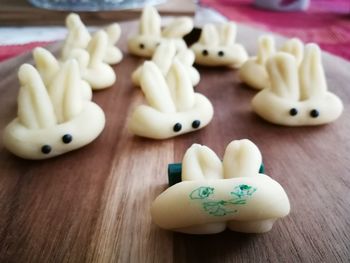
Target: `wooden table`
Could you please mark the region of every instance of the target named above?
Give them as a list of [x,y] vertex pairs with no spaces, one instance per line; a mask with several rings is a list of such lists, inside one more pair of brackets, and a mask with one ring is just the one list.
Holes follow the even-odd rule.
[[[126,22],[122,26],[124,34],[120,45],[125,53],[123,62],[115,67],[119,79],[112,88],[94,93],[94,100],[104,109],[107,119],[106,128],[98,139],[84,148],[53,159],[42,161],[31,161],[19,159],[8,152],[0,141],[0,262],[260,262],[348,262],[350,257],[350,116],[349,63],[325,53],[324,62],[330,89],[341,97],[345,106],[344,114],[333,124],[316,127],[290,128],[269,124],[258,117],[251,111],[250,102],[255,92],[239,83],[236,70],[199,68],[202,79],[197,89],[211,100],[215,109],[215,116],[210,125],[203,130],[164,141],[157,141],[135,137],[128,132],[126,122],[135,106],[142,103],[142,94],[131,85],[130,74],[143,60],[126,54],[126,38],[135,31],[135,24]],[[262,151],[267,173],[283,185],[290,199],[291,211],[289,216],[276,222],[271,232],[258,235],[237,233],[228,231],[217,235],[199,236],[174,233],[160,229],[152,223],[150,215],[150,204],[167,186],[167,164],[181,161],[185,151],[193,142],[210,146],[221,158],[227,144],[233,139],[248,138],[254,141]],[[0,131],[1,135],[5,126],[16,114],[16,98],[18,90],[16,71],[21,63],[32,62],[29,54],[1,64],[0,71]],[[251,53],[255,50],[255,42],[259,31],[240,25],[238,40],[245,44]]]

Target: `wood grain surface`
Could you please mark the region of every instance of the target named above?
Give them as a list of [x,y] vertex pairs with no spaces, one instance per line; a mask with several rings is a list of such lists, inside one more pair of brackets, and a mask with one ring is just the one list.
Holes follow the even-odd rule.
[[[57,25],[62,26],[67,15],[71,11],[62,11],[43,9],[32,6],[27,0],[0,0],[0,26],[9,25],[42,25],[44,20],[46,25]],[[109,11],[89,12],[78,12],[83,22],[89,25],[104,24],[117,21],[122,21],[136,19],[140,16],[141,11],[140,7],[135,9],[113,10]],[[186,0],[167,0],[166,2],[156,6],[160,14],[169,16],[174,15],[194,15],[195,9],[195,5],[194,1]]]
[[[350,262],[350,114],[349,63],[341,59],[325,54],[324,61],[330,89],[341,97],[345,106],[344,114],[335,123],[316,127],[292,128],[273,125],[262,120],[252,112],[250,102],[255,92],[240,84],[236,72],[228,69],[214,69],[200,68],[201,80],[197,90],[207,96],[214,105],[215,113],[213,121],[204,130],[163,141],[157,141],[136,137],[129,133],[126,124],[134,107],[144,101],[140,91],[131,85],[130,74],[143,60],[126,54],[126,38],[136,30],[135,23],[123,23],[124,36],[120,44],[125,54],[124,61],[115,67],[118,78],[117,82],[112,88],[94,93],[94,100],[105,110],[107,121],[106,128],[98,139],[84,148],[53,159],[42,161],[23,160],[12,155],[0,144],[0,262],[221,262]],[[276,222],[271,232],[257,235],[226,231],[220,234],[199,236],[174,233],[160,229],[152,223],[150,215],[150,204],[167,186],[167,164],[181,161],[186,149],[193,143],[206,144],[222,157],[225,147],[231,140],[249,138],[257,144],[262,153],[267,173],[284,187],[290,199],[291,211],[289,216]],[[33,61],[28,54],[2,64],[0,68],[0,131],[1,135],[5,126],[16,114],[16,98],[19,87],[16,72],[21,63]],[[256,49],[256,37],[262,32],[240,25],[238,40],[245,44],[251,53]]]

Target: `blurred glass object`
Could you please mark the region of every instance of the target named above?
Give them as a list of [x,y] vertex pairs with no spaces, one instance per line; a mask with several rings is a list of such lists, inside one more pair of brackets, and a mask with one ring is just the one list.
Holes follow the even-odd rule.
[[42,8],[58,10],[81,11],[104,11],[122,9],[129,9],[142,7],[146,5],[153,5],[162,3],[167,0],[27,0],[32,4],[37,7]]
[[255,5],[263,8],[270,9],[278,11],[292,11],[305,10],[309,7],[310,0],[255,0]]

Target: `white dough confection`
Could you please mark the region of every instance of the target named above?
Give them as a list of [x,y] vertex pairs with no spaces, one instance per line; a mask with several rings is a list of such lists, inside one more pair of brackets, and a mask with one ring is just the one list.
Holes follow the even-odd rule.
[[[152,61],[158,66],[162,74],[166,77],[168,73],[173,62],[174,58],[177,58],[179,62],[183,64],[186,69],[186,71],[189,75],[191,80],[192,86],[196,86],[200,81],[200,77],[199,73],[196,68],[192,67],[195,59],[194,52],[189,49],[185,48],[180,51],[176,52],[175,44],[171,41],[164,41],[157,47],[152,57]],[[139,87],[140,83],[140,78],[142,70],[142,64],[133,72],[132,76],[132,80],[135,86]]]
[[144,137],[156,139],[165,139],[200,129],[206,126],[211,120],[213,116],[213,108],[211,103],[206,97],[201,94],[194,92],[189,75],[186,71],[185,67],[176,57],[173,61],[166,78],[162,74],[158,66],[153,61],[146,61],[142,67],[140,82],[142,90],[149,105],[140,105],[134,111],[129,121],[129,129],[135,134]]
[[[269,35],[264,35],[259,38],[258,43],[258,53],[256,57],[252,57],[247,60],[242,66],[239,71],[239,76],[242,82],[255,89],[260,90],[268,86],[269,82],[268,74],[266,68],[266,63],[269,58],[276,53],[275,42],[273,37]],[[285,52],[291,54],[296,58],[298,66],[299,66],[303,57],[303,51],[304,49],[303,44],[298,38],[293,38],[286,41],[280,49],[281,52]]]
[[75,60],[67,60],[60,68],[48,85],[45,86],[44,82],[36,69],[29,64],[25,64],[20,67],[18,74],[21,86],[18,97],[18,114],[16,118],[8,124],[4,131],[3,138],[4,145],[9,151],[18,156],[27,159],[47,159],[77,149],[86,145],[93,141],[103,130],[105,123],[105,117],[104,113],[100,107],[94,103],[83,99],[81,95],[81,81],[78,64]]
[[325,75],[321,59],[321,52],[319,48],[316,44],[309,44],[305,46],[304,56],[298,68],[296,57],[284,52],[278,52],[269,59],[266,66],[269,78],[269,85],[257,94],[252,101],[253,110],[264,119],[275,124],[290,126],[318,125],[328,123],[337,119],[341,114],[343,110],[343,105],[340,99],[334,94],[328,91]]
[[[51,85],[51,81],[53,81],[60,70],[63,64],[58,61],[49,51],[40,47],[38,47],[33,50],[33,57],[38,71],[43,81],[45,86]],[[88,100],[92,100],[92,91],[91,87],[87,81],[81,79],[80,82],[81,94],[83,99]]]
[[289,199],[282,186],[267,175],[258,173],[262,160],[261,154],[256,145],[247,139],[233,141],[227,146],[222,162],[211,149],[205,146],[194,144],[186,151],[182,163],[182,181],[170,187],[157,197],[153,203],[151,209],[152,220],[161,228],[191,234],[212,234],[221,232],[228,228],[234,231],[248,233],[263,233],[271,230],[275,221],[289,214],[290,208]]
[[[65,40],[61,53],[62,60],[66,60],[70,57],[70,53],[75,49],[86,49],[91,39],[91,35],[81,20],[79,15],[74,13],[70,13],[66,18],[66,26],[68,30],[68,34]],[[108,39],[107,43],[108,43],[103,59],[104,62],[111,65],[119,63],[122,59],[123,55],[119,48],[116,45],[120,38],[121,34],[121,29],[118,23],[114,23],[99,31],[104,31],[107,35]]]
[[162,30],[161,25],[161,18],[158,12],[154,7],[150,6],[146,6],[143,10],[139,23],[139,29],[138,34],[132,37],[128,41],[128,49],[130,53],[138,56],[150,58],[154,53],[156,48],[161,42],[171,40],[174,42],[177,51],[187,48],[185,41],[182,38],[187,34],[192,31],[193,27],[193,22],[191,18],[187,17],[180,17],[172,19],[172,21],[164,26]]
[[229,22],[220,25],[208,24],[204,25],[198,42],[194,43],[191,47],[195,54],[195,60],[196,64],[207,66],[226,66],[235,68],[239,68],[248,58],[248,54],[242,44],[235,43],[236,37],[237,27],[234,22]]
[[94,33],[86,49],[81,49],[77,48],[73,50],[69,53],[69,59],[73,58],[78,61],[82,78],[88,82],[93,90],[98,90],[108,88],[114,84],[116,80],[116,75],[114,69],[108,64],[103,61],[103,59],[106,53],[108,43],[108,39],[107,34],[103,31],[99,31]]

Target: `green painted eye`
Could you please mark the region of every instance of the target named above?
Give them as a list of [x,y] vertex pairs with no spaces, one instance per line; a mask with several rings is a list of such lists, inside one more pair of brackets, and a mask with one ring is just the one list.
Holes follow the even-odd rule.
[[204,199],[206,198],[214,192],[214,188],[208,187],[199,187],[191,192],[190,197],[192,199]]

